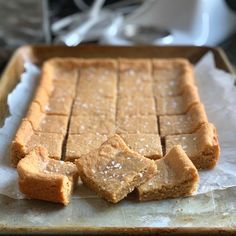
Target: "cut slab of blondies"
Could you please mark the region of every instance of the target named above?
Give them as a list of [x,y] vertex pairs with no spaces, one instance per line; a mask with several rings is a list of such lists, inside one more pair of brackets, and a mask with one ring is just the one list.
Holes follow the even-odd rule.
[[207,118],[203,104],[199,103],[198,103],[191,107],[191,109],[184,115],[161,116],[159,117],[160,127],[160,133],[162,137],[167,136],[165,135],[180,134],[187,134],[192,133],[200,127],[203,123],[207,123]]
[[188,196],[192,194],[197,188],[199,180],[198,171],[181,147],[182,146],[177,145],[168,152],[166,156],[159,160],[155,161],[157,168],[157,174],[149,180],[142,185],[137,188],[140,201],[155,200],[159,200],[169,198]]
[[100,147],[101,144],[107,140],[107,135],[103,135],[94,133],[86,133],[84,134],[69,134],[66,145],[66,152],[65,161],[72,161],[72,162],[76,159],[80,158],[83,155],[87,154],[91,151],[96,149]]
[[166,150],[167,152],[174,146],[178,144],[182,146],[182,147],[197,169],[210,169],[214,167],[219,159],[220,151],[216,129],[213,124],[209,123],[204,123],[195,133],[191,134],[179,135],[174,135],[166,136],[165,140],[166,144]]
[[163,156],[161,143],[160,138],[158,134],[122,134],[119,136],[121,136],[129,148],[134,151],[148,158],[153,159],[159,159]]
[[64,135],[55,133],[47,133],[37,132],[33,131],[33,129],[31,123],[27,120],[23,119],[19,128],[12,142],[11,147],[11,161],[13,166],[16,166],[19,161],[20,160],[26,156],[32,149],[37,146],[41,146],[47,149],[49,154],[49,157],[52,158],[57,159],[61,159],[62,144],[63,144]]
[[191,107],[192,106],[197,103],[201,101],[200,100],[196,86],[192,85],[188,85],[184,87],[184,91],[182,95],[178,96],[170,97],[163,97],[157,96],[156,99],[156,109],[157,115],[178,115],[185,114]]
[[48,157],[47,153],[44,148],[37,147],[27,154],[24,159],[20,160],[17,166],[17,170],[19,175],[19,185],[20,191],[30,198],[60,203],[66,205],[70,202],[70,197],[74,188],[77,184],[78,178],[78,172],[76,166],[72,163],[62,161],[54,160]]
[[157,118],[155,115],[152,115],[148,116],[130,116],[132,117],[127,116],[121,117],[123,116],[117,116],[116,125],[116,133],[121,134],[127,133],[132,134],[138,133],[149,134],[158,134],[158,129]]
[[126,197],[128,193],[132,192],[135,187],[137,187],[152,177],[156,172],[156,166],[154,161],[146,158],[135,152],[130,150],[122,139],[117,135],[115,135],[110,138],[97,149],[80,158],[75,162],[78,168],[80,176],[84,184],[85,184],[93,190],[99,195],[111,202],[116,203]]

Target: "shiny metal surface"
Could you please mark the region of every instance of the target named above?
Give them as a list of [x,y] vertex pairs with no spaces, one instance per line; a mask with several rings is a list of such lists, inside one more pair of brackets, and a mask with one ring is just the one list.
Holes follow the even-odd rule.
[[127,24],[129,25],[126,25],[120,30],[119,35],[121,37],[132,42],[140,44],[151,44],[155,42],[165,42],[163,41],[168,40],[171,38],[171,34],[168,30],[164,29],[154,26],[146,26],[131,24]]

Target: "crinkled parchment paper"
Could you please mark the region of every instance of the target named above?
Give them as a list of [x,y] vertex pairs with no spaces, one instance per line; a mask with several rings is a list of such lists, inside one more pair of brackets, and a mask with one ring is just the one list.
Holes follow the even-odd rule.
[[[200,183],[198,191],[196,194],[205,193],[218,189],[224,189],[229,187],[236,186],[236,101],[236,89],[233,76],[215,67],[213,55],[208,52],[195,67],[197,83],[201,100],[204,103],[208,117],[210,122],[214,123],[218,131],[221,150],[220,160],[216,168],[212,170],[204,171],[200,171]],[[40,72],[38,68],[32,64],[26,63],[25,66],[26,72],[21,77],[21,81],[14,90],[8,97],[8,103],[11,115],[5,120],[5,124],[0,130],[0,194],[6,195],[10,197],[18,199],[23,198],[23,195],[19,192],[17,184],[17,173],[15,169],[10,166],[9,157],[9,146],[21,119],[24,115],[28,105],[32,97],[33,92],[37,84],[37,79]],[[83,198],[88,196],[79,196],[79,193],[75,193],[76,197]]]

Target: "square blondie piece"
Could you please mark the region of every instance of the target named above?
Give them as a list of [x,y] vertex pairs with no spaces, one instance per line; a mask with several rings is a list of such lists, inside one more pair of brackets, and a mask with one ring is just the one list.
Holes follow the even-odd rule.
[[130,116],[132,117],[127,116],[123,117],[119,116],[117,116],[116,127],[116,133],[121,134],[129,133],[130,134],[142,133],[145,134],[158,134],[158,127],[157,118],[155,115],[152,115],[148,116]]
[[179,145],[174,147],[168,152],[166,156],[159,160],[155,161],[157,168],[157,174],[149,180],[142,185],[137,188],[138,192],[139,200],[142,201],[155,200],[159,200],[168,198],[172,198],[188,196],[195,192],[197,188],[199,180],[199,176],[197,170],[182,148]]
[[88,115],[105,114],[115,114],[116,110],[116,99],[114,98],[106,98],[98,96],[91,95],[86,97],[79,95],[78,95],[74,101],[73,107],[72,110],[72,114],[73,116],[80,115]]
[[85,184],[93,190],[99,195],[112,203],[116,203],[126,197],[128,193],[132,192],[134,189],[151,178],[156,172],[156,166],[154,161],[146,158],[135,152],[130,150],[124,142],[118,135],[115,135],[110,138],[97,149],[80,158],[75,162],[79,171],[79,174],[84,184]]
[[[154,59],[153,62],[153,77],[155,82],[157,82],[161,80],[168,81],[173,80],[171,81],[178,80],[183,74],[188,73],[193,73],[192,65],[190,64],[188,60],[181,58],[176,58],[172,59]],[[194,77],[190,75],[189,80],[194,80]]]
[[49,97],[53,99],[65,98],[69,98],[68,97],[73,99],[75,97],[76,91],[76,86],[74,84],[66,83],[62,84],[64,83],[57,83],[50,95]]
[[162,137],[169,135],[176,134],[187,134],[195,132],[203,123],[207,123],[208,122],[207,118],[203,104],[199,103],[198,103],[191,107],[187,114],[183,115],[162,116],[159,117],[160,129],[160,133]]
[[53,90],[57,84],[70,84],[74,86],[76,86],[77,81],[78,77],[78,70],[75,70],[76,67],[73,67],[71,60],[67,59],[67,63],[63,62],[62,63],[62,59],[55,58],[57,59],[52,59],[48,60],[43,64],[42,71],[42,75],[40,79],[39,86],[43,87],[47,92],[50,95]]
[[138,84],[134,81],[124,79],[122,80],[120,79],[118,86],[118,97],[123,97],[121,98],[128,97],[134,97],[134,98],[138,97],[142,97],[153,98],[153,89],[151,81],[149,84],[148,82],[141,84],[143,83]]
[[120,59],[119,62],[119,81],[120,85],[126,86],[130,85],[130,88],[134,87],[138,88],[142,85],[152,84],[152,67],[151,60],[147,59]]
[[[99,81],[92,82],[94,81],[87,82],[83,82],[83,80],[80,80],[80,84],[77,87],[76,91],[76,95],[80,95],[84,97],[92,96],[96,96],[102,98],[115,98],[116,96],[116,85],[117,87],[115,80],[113,83],[110,81],[105,82],[107,83],[102,83],[102,81],[97,82]],[[98,75],[95,74],[94,77],[98,79],[99,79]]]
[[151,97],[153,96],[152,85],[152,77],[151,60],[145,59],[120,59],[119,62],[119,74],[118,93],[120,97]]
[[72,163],[50,159],[45,151],[43,151],[41,147],[37,147],[24,157],[26,158],[20,160],[17,166],[17,170],[19,175],[19,187],[21,192],[25,194],[29,198],[43,200],[53,202],[61,203],[65,205],[69,204],[71,194],[73,190],[77,184],[78,178],[78,172],[76,166]]
[[64,137],[64,135],[63,134],[53,133],[49,133],[35,132],[30,138],[26,144],[25,149],[26,147],[26,153],[27,153],[33,149],[34,147],[39,145],[47,149],[49,157],[58,160],[60,160],[62,156],[62,148]]
[[154,96],[160,97],[176,96],[181,95],[184,91],[185,86],[194,86],[194,78],[193,73],[190,73],[186,72],[174,80],[162,80],[154,81],[153,84],[153,88]]
[[148,158],[153,159],[159,159],[163,156],[161,143],[160,138],[158,134],[122,134],[119,136],[121,136],[129,148],[134,151]]
[[67,130],[68,117],[66,116],[52,115],[48,115],[42,112],[38,103],[32,102],[29,108],[26,118],[27,119],[30,121],[34,130],[35,131],[42,132],[53,133],[66,134]]
[[185,114],[190,108],[190,107],[199,102],[200,102],[200,100],[197,89],[194,85],[189,85],[184,87],[184,90],[182,95],[171,97],[156,97],[156,107],[157,115],[178,115]]
[[213,124],[209,123],[204,123],[195,133],[191,134],[179,135],[174,135],[166,136],[165,140],[167,153],[173,146],[177,145],[181,145],[183,149],[196,167],[198,169],[209,169],[214,168],[219,159],[220,149],[216,129]]
[[180,85],[174,81],[166,81],[162,80],[153,84],[153,92],[155,97],[162,97],[177,96],[181,94],[182,94],[183,90],[184,90],[184,86]]
[[69,82],[71,84],[76,85],[78,76],[78,71],[81,67],[83,59],[73,58],[63,58],[53,58],[48,60],[43,64],[43,69],[42,67],[43,72],[48,72],[48,76],[50,76],[55,83],[65,83]]
[[37,146],[41,146],[47,149],[49,154],[49,157],[52,158],[57,159],[61,159],[63,141],[64,139],[64,135],[55,133],[45,133],[37,132],[33,131],[33,129],[31,123],[27,120],[23,119],[19,128],[12,142],[11,147],[11,161],[13,166],[16,166],[19,161],[23,158],[32,150]]
[[154,60],[153,65],[154,70],[153,74],[154,80],[153,86],[154,96],[160,97],[177,96],[182,94],[186,85],[194,85],[195,83],[194,75],[193,71],[192,66],[187,60],[183,59],[174,59],[170,60],[162,59],[156,59],[158,60]]
[[118,98],[117,105],[117,116],[123,117],[126,116],[135,116],[150,115],[154,115],[156,114],[155,103],[154,98],[134,97],[128,97],[124,98],[120,97],[122,98]]
[[82,66],[80,70],[80,76],[76,94],[85,96],[89,94],[91,96],[97,96],[109,98],[113,98],[116,96],[117,80],[117,71],[116,69],[117,65],[116,61],[115,61],[111,59],[102,59],[98,60],[92,59],[94,60],[87,60],[82,63]]
[[142,74],[143,76],[143,81],[152,81],[151,75],[152,73],[152,61],[149,59],[134,59],[120,58],[119,61],[119,70],[121,74],[127,75],[127,77],[133,76],[131,77],[135,78],[138,75]]
[[57,98],[49,97],[49,96],[46,91],[43,87],[38,87],[38,90],[37,88],[36,93],[33,99],[33,102],[35,102],[39,104],[42,112],[52,115],[62,115],[69,116],[73,100],[74,99],[70,96],[62,97],[55,97]]
[[65,161],[72,161],[72,162],[76,159],[80,158],[83,155],[87,154],[95,149],[99,148],[101,144],[107,140],[107,135],[96,134],[92,133],[88,133],[84,134],[69,134],[66,145],[66,150]]
[[108,134],[106,135],[114,134],[115,132],[115,115],[110,114],[108,115],[85,115],[71,116],[70,126],[69,131],[70,134],[76,134],[91,133]]
[[51,97],[48,102],[49,103],[44,106],[44,112],[50,115],[60,115],[69,116],[70,114],[73,101],[73,98],[71,97],[67,97],[53,98]]

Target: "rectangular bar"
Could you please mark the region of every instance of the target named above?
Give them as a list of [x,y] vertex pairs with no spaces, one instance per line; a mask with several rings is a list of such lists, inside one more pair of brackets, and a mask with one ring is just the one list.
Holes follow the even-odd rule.
[[156,114],[155,103],[154,98],[133,97],[120,97],[122,98],[118,98],[117,105],[117,116],[123,117],[126,116],[135,116],[150,115],[154,115]]
[[203,104],[199,103],[198,103],[191,107],[187,114],[183,115],[161,116],[159,117],[160,127],[160,133],[162,137],[167,136],[165,135],[180,134],[187,134],[192,133],[200,127],[203,123],[207,123],[208,121]]
[[178,96],[171,96],[165,97],[157,96],[156,99],[156,107],[157,115],[178,115],[185,114],[191,107],[192,106],[200,101],[197,88],[193,85],[189,85],[184,87],[183,94]]
[[158,134],[158,129],[157,118],[155,115],[151,115],[149,116],[133,116],[129,117],[129,116],[122,117],[118,116],[117,118],[116,125],[116,132],[119,134],[134,134],[138,133],[147,134]]
[[119,136],[121,136],[129,148],[134,151],[148,158],[153,159],[159,159],[163,156],[161,143],[160,138],[158,134],[122,134]]
[[115,115],[109,114],[111,115],[95,115],[93,116],[85,115],[71,116],[69,131],[70,134],[79,134],[94,133],[105,134],[110,135],[115,133]]
[[74,161],[79,158],[83,155],[87,154],[95,149],[97,149],[102,143],[106,141],[108,136],[107,135],[103,135],[90,133],[86,133],[84,134],[69,134],[66,145],[66,152],[65,161]]
[[174,135],[166,136],[165,140],[166,146],[166,152],[168,152],[173,146],[177,145],[181,145],[183,149],[194,164],[198,169],[210,169],[214,167],[219,159],[220,151],[216,128],[215,128],[213,124],[209,123],[205,123],[195,132],[191,134]]
[[137,96],[144,97],[153,97],[152,84],[152,67],[151,60],[145,59],[120,59],[119,62],[119,76],[118,93],[120,97],[139,97]]

